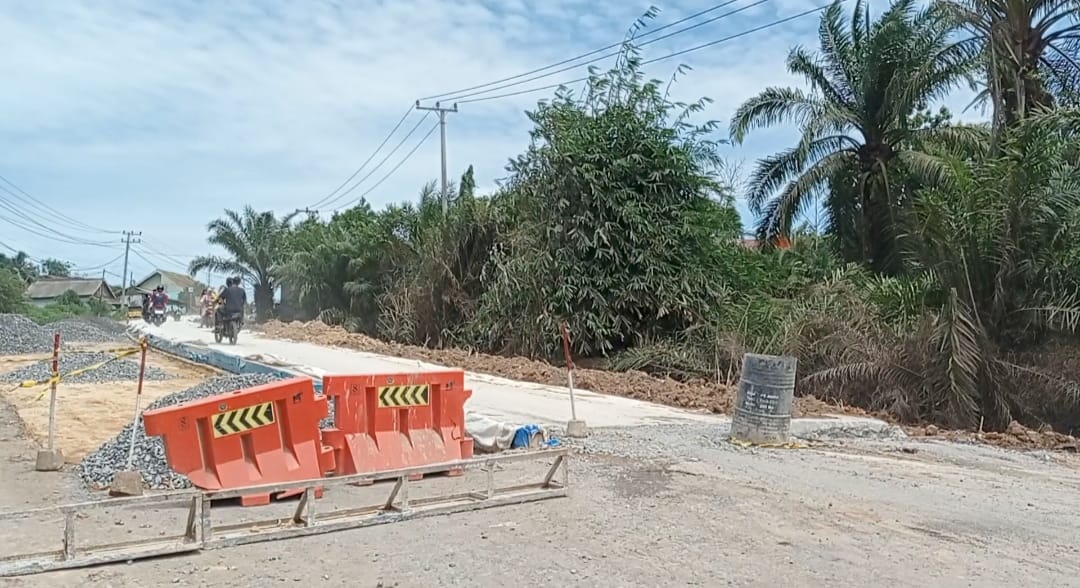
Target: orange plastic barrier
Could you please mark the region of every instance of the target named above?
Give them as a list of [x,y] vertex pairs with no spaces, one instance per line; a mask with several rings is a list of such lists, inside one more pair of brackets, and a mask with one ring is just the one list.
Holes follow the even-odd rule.
[[[472,394],[464,386],[464,372],[459,370],[404,374],[352,375],[323,376],[323,393],[334,401],[334,426],[323,431],[323,441],[334,448],[337,476],[443,463],[473,457],[473,440],[465,435],[464,403]],[[461,469],[448,467],[449,475],[461,475]]]
[[[322,445],[318,422],[329,414],[327,398],[316,394],[311,378],[298,377],[147,412],[143,415],[146,435],[163,437],[167,462],[174,471],[186,475],[195,487],[212,491],[265,483],[276,483],[317,478],[334,469],[333,448]],[[270,503],[270,494],[244,496],[241,501],[244,506]],[[281,493],[280,498],[294,493]]]

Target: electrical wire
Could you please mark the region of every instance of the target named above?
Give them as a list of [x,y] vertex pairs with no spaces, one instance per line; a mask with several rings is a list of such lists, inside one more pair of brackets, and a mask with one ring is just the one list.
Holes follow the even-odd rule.
[[42,262],[39,259],[29,256],[25,251],[17,249],[1,241],[0,242],[0,247],[3,247],[8,250],[17,255],[21,253],[26,256],[26,259],[34,263],[39,264]]
[[[530,82],[546,78],[617,56],[623,51],[620,49],[583,62],[518,81],[493,87],[475,92],[455,94],[443,100],[447,101],[458,101],[491,92],[518,86]],[[700,27],[758,6],[772,0],[756,0],[756,1],[709,19],[662,36],[640,43],[635,43],[634,46],[640,48],[687,32]],[[738,0],[730,0],[729,4]]]
[[145,262],[150,265],[151,269],[156,269],[160,267],[160,261],[154,261],[150,259],[145,255],[139,249],[132,247],[130,252]]
[[[171,262],[186,268],[188,264],[180,260],[174,256],[163,252],[151,245],[145,237],[144,237],[141,242],[142,247],[164,259],[170,260]],[[193,258],[198,256],[190,256]]]
[[337,208],[336,211],[354,205],[376,189],[391,176],[407,161],[413,156],[416,152],[432,135],[439,125],[436,122],[414,147],[406,154],[404,158],[400,161],[384,176],[381,179],[355,199],[344,205]]
[[101,270],[119,261],[123,258],[123,252],[116,257],[102,264],[96,266],[88,267],[83,267],[71,268],[71,271],[76,272],[85,272],[90,271]]
[[[642,66],[651,64],[694,52],[720,44],[796,20],[817,12],[821,12],[829,7],[825,5],[755,27],[709,42],[652,59],[641,62]],[[588,80],[592,76],[585,76],[573,80],[501,94],[490,96],[485,96],[459,101],[459,104],[473,103],[510,97],[558,88]],[[837,0],[841,3],[846,0]]]
[[[531,75],[567,64],[602,52],[621,47],[626,42],[624,40],[577,56],[519,74],[490,82],[469,87],[450,92],[423,97],[419,100],[432,100],[460,94],[499,84]],[[669,28],[676,26],[732,4],[740,0],[729,0],[655,29],[649,30],[636,37],[638,39],[649,37]],[[712,21],[705,21],[704,25]]]
[[77,230],[108,234],[122,234],[122,231],[109,230],[98,228],[73,218],[53,208],[47,204],[31,195],[13,182],[0,174],[0,180],[15,189],[21,196],[16,195],[6,188],[4,190],[15,195],[24,201],[28,201],[36,204],[57,218],[65,221]]
[[[0,220],[3,220],[19,228],[35,234],[68,243],[89,245],[96,246],[111,246],[111,244],[97,241],[92,241],[63,233],[50,226],[46,225],[27,214],[10,201],[6,199],[0,193],[0,206],[31,225],[38,227],[42,230],[53,233],[53,235],[44,235],[37,231],[29,228],[24,224],[16,222],[5,216],[0,216]],[[0,189],[12,193],[2,186],[0,186]]]
[[337,202],[355,190],[388,161],[417,130],[425,120],[427,120],[431,114],[430,110],[424,114],[410,130],[386,156],[372,169],[362,178],[341,194],[322,205],[329,206]]
[[[140,247],[132,247],[132,252],[155,267],[157,267],[159,263],[163,263],[166,266],[179,267],[183,268],[183,272],[187,273],[187,264],[173,260],[171,261],[166,258]],[[158,260],[157,262],[151,261],[145,256],[149,256]]]
[[0,205],[13,211],[18,216],[23,217],[25,221],[41,227],[46,231],[52,232],[50,234],[37,229],[30,228],[19,222],[14,221],[6,216],[0,215],[0,220],[8,223],[24,231],[51,241],[56,242],[78,245],[108,248],[115,247],[115,244],[103,242],[96,242],[78,238],[56,231],[28,217],[16,209],[12,208],[4,202],[0,201]]
[[329,194],[315,203],[308,206],[306,208],[312,209],[322,205],[332,198],[361,172],[382,149],[390,139],[398,130],[414,109],[414,105],[410,105],[403,115],[374,151],[369,156],[345,181]]

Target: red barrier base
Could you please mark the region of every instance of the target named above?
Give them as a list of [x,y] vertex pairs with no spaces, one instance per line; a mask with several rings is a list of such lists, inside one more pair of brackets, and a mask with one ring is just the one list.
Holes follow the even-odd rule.
[[[448,428],[441,433],[431,429],[420,429],[403,432],[377,432],[374,436],[364,433],[345,433],[337,429],[327,429],[323,431],[323,441],[334,448],[335,475],[347,475],[448,463],[447,469],[444,474],[458,476],[463,474],[461,468],[450,467],[449,462],[454,462],[472,457],[472,440],[450,439],[452,429]],[[414,474],[408,479],[417,480],[422,479],[422,474]]]

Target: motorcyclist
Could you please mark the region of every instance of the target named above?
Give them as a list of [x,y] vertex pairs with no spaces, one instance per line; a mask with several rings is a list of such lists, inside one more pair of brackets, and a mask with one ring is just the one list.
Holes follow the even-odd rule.
[[169,297],[165,291],[163,286],[159,285],[150,296],[150,307],[155,310],[160,309],[165,309],[169,301]]
[[241,315],[241,325],[243,321],[242,315],[247,303],[246,292],[240,284],[240,278],[227,278],[226,283],[226,287],[219,299],[221,303],[218,308],[216,319],[217,324],[221,324],[225,316],[230,314],[237,313]]

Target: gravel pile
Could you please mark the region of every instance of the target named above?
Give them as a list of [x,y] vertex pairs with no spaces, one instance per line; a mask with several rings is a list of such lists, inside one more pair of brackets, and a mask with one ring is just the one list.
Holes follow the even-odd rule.
[[[104,488],[112,483],[115,472],[126,469],[126,462],[132,431],[136,431],[136,441],[132,467],[139,471],[148,487],[153,489],[190,488],[190,481],[184,476],[171,471],[166,464],[164,446],[161,437],[146,437],[141,417],[125,426],[117,436],[86,456],[75,469],[90,488]],[[274,381],[280,379],[272,374],[222,376],[209,379],[194,387],[162,397],[147,406],[145,410],[161,408]]]
[[[74,319],[65,319],[44,325],[43,330],[47,333],[60,332],[62,343],[118,343],[124,341],[124,327],[113,321],[98,318],[86,319],[72,318]],[[120,327],[119,332],[106,323],[111,323]]]
[[52,333],[34,323],[25,317],[13,314],[0,314],[0,355],[13,355],[28,354],[52,351],[53,341]]
[[593,429],[585,440],[566,437],[563,430],[554,427],[549,431],[562,443],[569,445],[586,454],[598,454],[615,455],[643,461],[667,460],[671,458],[688,459],[701,459],[703,451],[715,450],[724,451],[736,451],[740,449],[728,441],[730,434],[730,422],[720,420],[716,423],[640,426],[636,427]]
[[[64,379],[63,382],[93,384],[122,381],[133,381],[138,379],[139,366],[137,362],[125,359],[114,361],[99,368]],[[61,375],[105,361],[116,356],[103,352],[62,352],[60,356],[59,371]],[[48,380],[51,375],[51,360],[46,360],[0,375],[0,382],[15,383],[31,380],[36,381]],[[144,380],[166,380],[174,377],[169,373],[153,366],[147,366]]]
[[[779,450],[765,448],[740,446],[730,442],[731,426],[729,420],[719,420],[714,423],[677,424],[593,429],[585,440],[566,437],[562,428],[553,428],[549,430],[560,442],[569,445],[586,454],[600,454],[620,456],[642,461],[663,461],[671,458],[693,460],[703,459],[718,452],[736,452],[756,454],[768,454]],[[854,439],[892,441],[905,439],[905,435],[899,427],[887,426],[878,427],[871,425],[838,421],[834,423],[821,423],[800,432],[793,427],[791,440],[797,442],[811,442]]]

